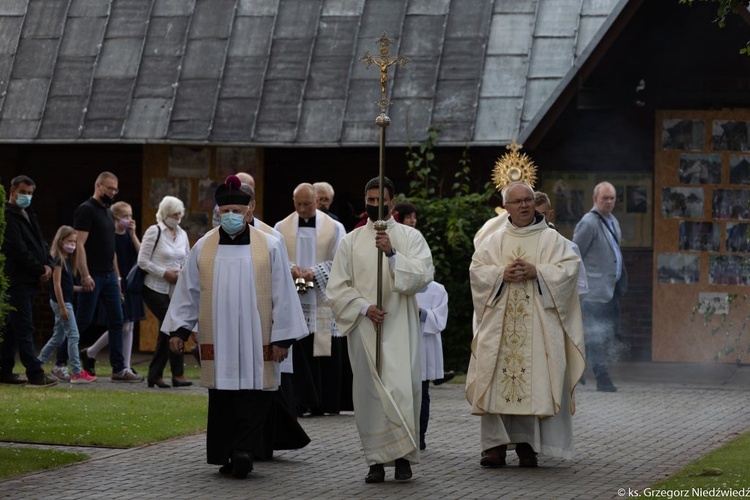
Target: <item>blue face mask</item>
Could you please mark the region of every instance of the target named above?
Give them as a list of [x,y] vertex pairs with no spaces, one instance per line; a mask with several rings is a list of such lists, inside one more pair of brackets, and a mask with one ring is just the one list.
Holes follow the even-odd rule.
[[32,198],[32,195],[23,194],[19,194],[17,195],[16,204],[21,208],[26,208],[30,206]]
[[224,231],[231,235],[235,234],[242,230],[245,224],[244,219],[244,215],[241,214],[231,213],[220,214],[221,226],[224,230]]

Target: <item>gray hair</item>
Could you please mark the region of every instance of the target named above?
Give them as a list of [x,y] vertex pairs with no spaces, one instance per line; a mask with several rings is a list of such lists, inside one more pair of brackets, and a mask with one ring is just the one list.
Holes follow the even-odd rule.
[[255,200],[255,193],[254,189],[250,184],[246,183],[243,182],[240,187],[240,190],[244,192],[250,196],[250,200],[249,203]]
[[334,196],[334,190],[331,184],[324,182],[320,181],[322,182],[317,182],[313,184],[314,189],[315,187],[316,192],[318,191],[322,191],[326,192],[332,199]]
[[521,181],[514,181],[507,185],[501,192],[504,206],[507,201],[507,195],[511,188],[520,185],[525,186],[529,190],[533,197],[535,193],[533,187],[529,184],[525,182]]
[[597,198],[602,187],[606,187],[604,186],[611,188],[616,194],[616,188],[610,183],[606,181],[603,181],[598,184],[594,187],[593,194],[593,198],[595,199]]
[[178,198],[171,196],[165,196],[160,203],[156,215],[157,222],[161,222],[173,213],[180,213],[181,216],[184,215],[185,209],[183,202]]

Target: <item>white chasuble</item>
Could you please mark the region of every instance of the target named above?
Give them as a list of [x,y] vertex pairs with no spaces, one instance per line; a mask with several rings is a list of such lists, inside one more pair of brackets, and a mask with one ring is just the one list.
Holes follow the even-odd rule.
[[[213,375],[202,376],[202,385],[223,390],[276,390],[281,380],[278,363],[267,363],[272,341],[296,340],[308,334],[281,244],[280,240],[248,226],[250,233],[250,245],[218,245],[218,228],[211,231],[201,238],[190,251],[186,265],[182,270],[161,329],[168,334],[182,328],[194,331],[199,324],[202,356],[213,357]],[[206,260],[209,255],[214,256],[210,265]]]
[[[467,381],[467,399],[472,405],[472,413],[479,415],[488,413],[547,417],[555,415],[560,411],[563,387],[567,385],[571,394],[584,369],[582,324],[577,289],[577,281],[580,259],[561,236],[542,221],[523,228],[517,228],[508,221],[503,227],[487,237],[473,256],[470,273],[475,313],[478,327],[472,343],[472,353]],[[517,257],[535,265],[538,279],[517,283],[503,283],[504,269]]]
[[353,398],[356,422],[368,464],[382,463],[387,464],[398,458],[405,458],[411,462],[419,461],[418,438],[421,398],[420,327],[416,293],[432,281],[434,271],[430,250],[420,232],[389,218],[387,232],[396,251],[394,266],[383,256],[382,275],[383,297],[382,307],[387,313],[382,327],[381,360],[382,374],[378,375],[375,364],[376,332],[372,322],[361,313],[364,305],[377,303],[377,267],[378,251],[375,245],[375,232],[371,221],[345,236],[334,259],[327,290],[336,322],[341,333],[348,337],[348,347],[353,373]]

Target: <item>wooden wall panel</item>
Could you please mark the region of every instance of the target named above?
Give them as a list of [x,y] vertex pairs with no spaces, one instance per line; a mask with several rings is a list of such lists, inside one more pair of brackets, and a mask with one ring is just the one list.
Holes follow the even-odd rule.
[[[654,230],[653,283],[653,361],[711,362],[729,340],[725,334],[710,335],[710,327],[703,326],[703,315],[699,314],[691,321],[693,308],[697,306],[702,293],[720,293],[744,295],[750,293],[750,285],[712,284],[709,275],[711,258],[723,255],[745,258],[745,253],[727,251],[727,224],[750,223],[747,215],[734,219],[713,218],[714,191],[722,189],[750,190],[750,183],[730,183],[730,158],[740,156],[750,157],[746,140],[738,142],[731,151],[723,147],[713,148],[712,133],[715,122],[731,121],[746,122],[750,129],[750,109],[733,110],[657,111],[655,126]],[[721,231],[718,249],[710,248],[710,238],[691,244],[699,248],[680,248],[680,223],[717,223]],[[684,159],[682,170],[687,173],[688,160],[703,155],[714,155],[720,163],[721,178],[694,179],[691,183],[684,174],[681,180],[679,160]],[[676,189],[686,196],[693,189],[702,189],[703,211],[682,210],[663,200],[664,188]],[[698,279],[694,281],[689,264],[680,269],[679,264],[659,267],[659,257],[666,254],[681,255],[675,259],[698,259]],[[737,324],[748,312],[747,303],[740,299],[731,310],[730,319]],[[681,125],[684,121],[686,145],[675,139]],[[702,142],[696,133],[696,126],[690,124],[703,124],[704,130]],[[726,362],[734,362],[736,355],[720,358]],[[739,327],[734,327],[728,336],[731,340]],[[737,282],[747,281],[748,276],[737,276]],[[744,344],[750,343],[750,334],[746,333]],[[699,240],[684,238],[694,242]]]

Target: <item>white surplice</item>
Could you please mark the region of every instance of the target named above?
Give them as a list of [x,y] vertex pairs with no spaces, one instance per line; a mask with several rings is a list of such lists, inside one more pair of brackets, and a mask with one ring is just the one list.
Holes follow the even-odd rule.
[[[215,388],[226,390],[260,390],[264,388],[263,371],[263,350],[261,326],[253,270],[253,259],[248,245],[219,245],[216,255],[213,280],[214,296],[212,302],[213,313],[211,317],[200,317],[199,310],[201,293],[199,261],[201,252],[209,233],[198,241],[190,251],[186,264],[181,272],[161,330],[168,334],[184,327],[194,332],[199,323],[211,320],[214,334]],[[285,253],[279,238],[258,231],[253,234],[266,237],[271,267],[272,322],[271,333],[271,342],[286,340],[297,340],[309,334],[289,272]],[[278,388],[280,380],[280,371],[276,363],[274,387]]]
[[[418,292],[417,297],[418,306],[424,313],[424,321],[420,321],[421,335],[421,353],[422,381],[437,380],[444,377],[444,362],[441,335],[447,324],[448,312],[448,294],[443,285],[434,281]],[[421,319],[423,315],[419,314]]]

